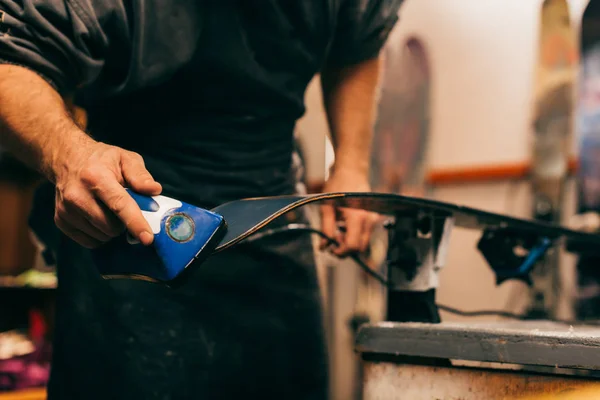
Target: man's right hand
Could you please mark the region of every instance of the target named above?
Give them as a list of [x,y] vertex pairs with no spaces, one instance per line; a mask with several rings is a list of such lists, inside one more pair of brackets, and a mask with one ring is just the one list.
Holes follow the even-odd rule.
[[141,194],[152,196],[160,194],[162,189],[145,168],[142,158],[139,154],[95,141],[73,120],[63,97],[39,75],[27,68],[0,63],[0,144],[26,164],[41,172],[56,185],[55,223],[64,233],[83,246],[93,248],[128,230],[131,235],[145,245],[152,244],[153,234],[139,207],[125,189],[127,187]]
[[142,157],[136,153],[102,143],[89,140],[85,144],[52,166],[56,187],[55,223],[65,234],[81,245],[87,248],[94,248],[121,234],[126,230],[146,246],[153,242],[153,233],[148,223],[143,216],[139,207],[125,189],[127,187],[141,194],[152,196],[160,194],[162,189],[146,169]]

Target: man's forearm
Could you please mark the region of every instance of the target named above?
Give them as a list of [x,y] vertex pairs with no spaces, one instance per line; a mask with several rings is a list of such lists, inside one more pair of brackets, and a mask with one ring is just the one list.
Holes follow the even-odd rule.
[[335,151],[335,160],[334,169],[349,171],[353,173],[368,174],[370,161],[376,98],[380,66],[379,57],[344,69],[327,68],[322,74],[322,82],[325,106]]
[[74,121],[62,97],[43,79],[33,72],[21,67],[9,65],[0,65],[0,146],[5,148],[25,164],[41,172],[51,181],[55,181],[55,175],[62,167],[62,162],[75,154],[80,146],[93,141]]

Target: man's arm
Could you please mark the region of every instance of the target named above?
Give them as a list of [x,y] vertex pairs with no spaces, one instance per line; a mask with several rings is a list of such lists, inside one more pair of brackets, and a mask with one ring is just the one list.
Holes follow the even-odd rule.
[[[341,0],[336,23],[336,31],[322,78],[324,100],[335,152],[335,162],[324,190],[329,192],[352,191],[357,192],[370,191],[369,172],[380,62],[379,54],[398,18],[398,10],[403,0]],[[368,246],[372,229],[377,217],[372,214],[359,210],[341,209],[334,211],[333,207],[325,206],[322,210],[322,225],[325,233],[336,238],[340,245],[333,253],[343,256],[349,252],[365,250]],[[345,224],[346,230],[344,234],[337,232],[336,221],[338,219],[337,212]]]
[[373,134],[373,125],[375,117],[375,107],[380,65],[380,58],[377,57],[355,65],[341,68],[334,67],[325,69],[322,74],[322,81],[324,101],[332,140],[336,156],[333,171],[349,172],[366,178],[368,176],[371,153],[371,145]]
[[57,206],[54,220],[60,229],[82,245],[91,248],[121,233],[124,223],[129,231],[147,245],[153,241],[151,230],[136,204],[122,188],[125,183],[142,193],[159,194],[160,187],[145,169],[140,156],[133,153],[97,142],[80,129],[71,116],[63,99],[45,80],[35,73],[25,68],[11,65],[0,65],[0,144],[25,163],[41,172],[57,186]]
[[32,168],[39,171],[52,182],[56,182],[57,175],[62,168],[59,164],[78,155],[78,150],[86,147],[94,141],[81,130],[72,117],[62,97],[43,79],[35,73],[25,68],[8,64],[0,64],[0,143],[16,157]]
[[341,0],[336,23],[336,30],[324,70],[321,72],[324,102],[335,152],[335,171],[346,170],[366,177],[368,174],[376,106],[377,89],[380,70],[380,52],[398,19],[398,12],[403,0]]
[[[146,170],[140,155],[97,142],[88,136],[74,121],[63,98],[76,88],[94,82],[102,69],[112,36],[102,29],[100,21],[109,19],[122,4],[116,1],[90,2],[80,1],[75,9],[70,1],[48,0],[42,4],[32,0],[0,0],[0,145],[28,165],[40,171],[56,185],[56,199],[55,222],[60,229],[83,246],[94,247],[127,229],[144,244],[152,243],[151,229],[136,204],[123,188],[124,184],[144,194],[159,194],[161,189]],[[113,19],[109,25],[114,30],[117,25]]]
[[[357,192],[370,191],[369,177],[371,150],[375,112],[375,103],[379,73],[379,56],[355,65],[341,68],[326,68],[322,74],[322,81],[324,100],[335,156],[335,161],[324,189],[328,192],[353,191]],[[368,246],[371,231],[376,219],[372,214],[358,210],[344,210],[342,214],[347,229],[343,238],[337,237],[341,245],[333,252],[340,255],[353,251],[365,251]],[[324,233],[331,237],[336,236],[336,226],[335,209],[325,206],[322,211]]]

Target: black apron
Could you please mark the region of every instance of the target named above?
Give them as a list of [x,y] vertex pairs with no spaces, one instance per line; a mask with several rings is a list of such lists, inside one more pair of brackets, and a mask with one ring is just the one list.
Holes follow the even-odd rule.
[[[59,235],[51,239],[57,247],[59,288],[49,400],[102,399],[227,399],[232,398],[323,399],[327,397],[328,370],[318,283],[310,237],[303,235],[267,239],[215,255],[196,268],[182,288],[173,289],[142,281],[102,279],[95,270],[88,251]],[[98,139],[139,153],[144,157],[148,169],[163,186],[163,194],[206,208],[237,198],[294,193],[296,181],[292,164],[294,122],[303,112],[303,91],[320,64],[318,53],[324,54],[328,35],[315,51],[302,47],[315,38],[293,41],[284,17],[266,12],[253,15],[253,5],[230,7],[215,1],[205,14],[201,44],[191,63],[176,73],[170,81],[101,103],[83,97],[79,103],[89,111],[89,131]]]
[[199,266],[191,266],[193,272],[182,287],[174,289],[143,281],[123,280],[102,280],[93,269],[89,253],[66,239],[62,241],[59,262],[59,283],[52,369],[48,400],[63,399],[224,399],[247,398],[282,399],[326,399],[328,390],[327,361],[319,292],[310,238],[286,235],[240,246],[212,257]]

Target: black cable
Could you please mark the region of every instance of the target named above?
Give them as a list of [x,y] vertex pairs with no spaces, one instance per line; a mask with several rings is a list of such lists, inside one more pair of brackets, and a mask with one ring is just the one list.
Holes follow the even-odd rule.
[[[337,241],[327,235],[322,231],[314,228],[306,224],[289,224],[282,227],[274,228],[258,232],[247,239],[247,241],[253,241],[261,239],[268,236],[293,232],[303,232],[315,234],[327,240],[330,245],[338,245]],[[446,312],[460,316],[470,317],[487,316],[496,316],[518,320],[529,320],[528,316],[499,310],[487,310],[465,311],[441,304],[435,304],[439,309]],[[356,263],[365,272],[378,281],[387,288],[391,286],[387,278],[372,269],[362,260],[357,253],[348,254]],[[548,318],[547,321],[565,324],[574,325],[584,324],[584,321],[569,320],[565,320],[553,318]]]
[[467,311],[461,310],[448,306],[442,305],[438,305],[438,308],[443,311],[444,311],[461,316],[470,317],[485,316],[489,316],[491,315],[496,316],[500,316],[513,319],[525,319],[523,315],[497,310],[485,310]]
[[[498,310],[485,310],[467,311],[461,310],[448,306],[438,304],[437,306],[440,310],[457,315],[462,316],[468,317],[489,316],[498,316],[511,319],[521,320],[525,321],[530,319],[525,315]],[[589,325],[589,323],[584,323],[583,321],[571,320],[566,320],[554,318],[548,318],[544,320],[552,322],[571,325],[579,325],[584,324]]]
[[[274,228],[257,233],[248,238],[247,241],[251,241],[258,240],[267,236],[271,236],[277,234],[282,234],[288,232],[306,232],[315,234],[327,240],[329,245],[338,245],[338,242],[334,239],[328,236],[322,231],[305,224],[290,224],[283,227]],[[389,283],[385,277],[372,269],[360,258],[358,254],[353,254],[349,255],[365,272],[385,286],[389,288]]]

